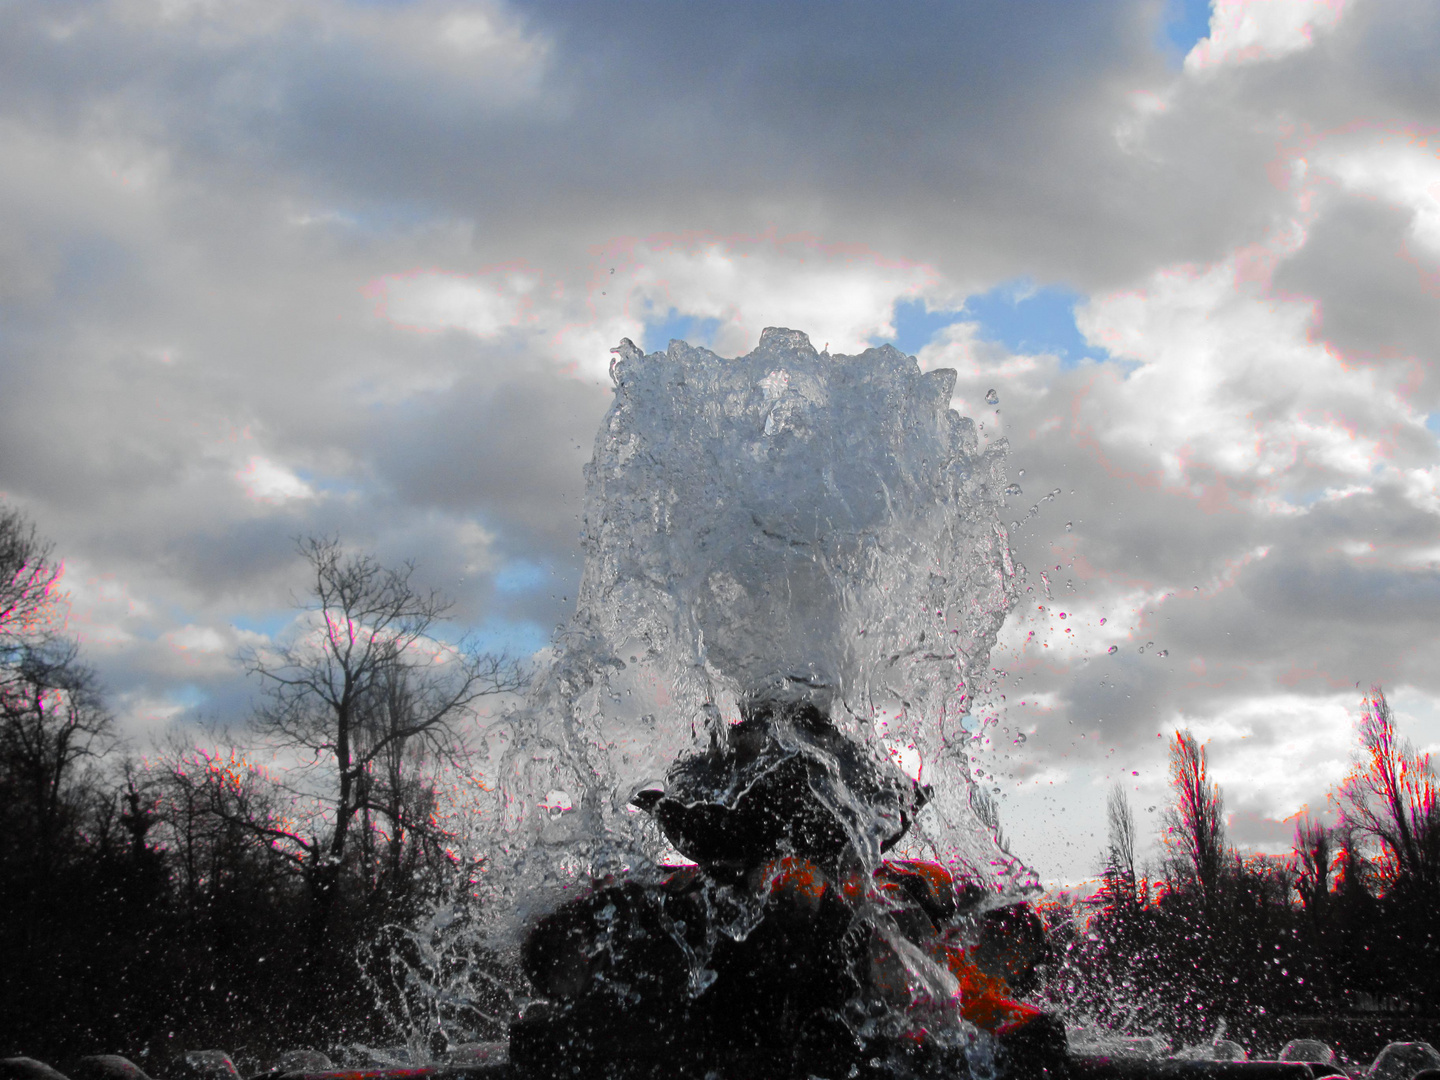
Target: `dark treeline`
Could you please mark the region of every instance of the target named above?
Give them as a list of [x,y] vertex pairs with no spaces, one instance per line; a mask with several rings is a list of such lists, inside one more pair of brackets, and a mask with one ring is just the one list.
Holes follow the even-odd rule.
[[[389,1043],[421,1035],[437,1041],[497,1034],[501,1007],[485,1015],[485,966],[456,932],[473,913],[480,862],[446,826],[444,784],[466,773],[465,719],[480,698],[518,689],[521,673],[513,663],[437,640],[449,602],[412,584],[410,566],[393,569],[345,552],[334,540],[307,540],[300,545],[312,571],[305,629],[291,640],[242,657],[264,694],[246,739],[292,764],[268,771],[240,749],[179,743],[143,760],[120,746],[97,682],[57,614],[59,563],[22,514],[0,508],[0,1057],[19,1054],[60,1062],[87,1053],[122,1053],[164,1075],[180,1053],[219,1045],[257,1067],[285,1048]],[[419,985],[462,976],[480,1008],[433,1016],[435,995]]]
[[1136,822],[1122,787],[1113,788],[1108,809],[1109,837],[1100,892],[1083,911],[1058,906],[1051,914],[1062,946],[1050,992],[1069,1014],[1129,1034],[1162,1033],[1179,1043],[1207,1042],[1221,1029],[1240,1042],[1264,1045],[1304,1031],[1294,1018],[1381,1018],[1395,1030],[1434,1016],[1440,985],[1440,813],[1431,763],[1401,738],[1383,692],[1375,687],[1365,704],[1355,765],[1332,799],[1337,823],[1330,827],[1306,815],[1299,820],[1290,856],[1243,858],[1226,844],[1221,790],[1209,778],[1206,752],[1187,731],[1178,732],[1171,746],[1171,802],[1164,820],[1162,863],[1143,874],[1138,866]]
[[[390,569],[324,538],[300,543],[312,576],[298,633],[241,657],[262,695],[241,747],[181,743],[142,759],[119,744],[97,680],[57,615],[59,563],[21,514],[0,507],[0,1057],[21,1054],[63,1063],[85,1053],[123,1053],[162,1076],[184,1051],[220,1046],[257,1068],[283,1049],[420,1041],[429,1053],[451,1042],[504,1035],[508,1003],[499,971],[466,928],[477,915],[484,858],[449,826],[453,783],[472,773],[467,720],[482,699],[519,690],[523,673],[510,661],[441,642],[448,601],[413,584],[410,565]],[[1241,858],[1226,843],[1221,793],[1209,777],[1205,750],[1185,731],[1171,745],[1172,803],[1166,815],[1162,864],[1141,869],[1135,818],[1122,790],[1112,792],[1102,890],[1092,904],[1049,909],[1057,957],[1046,992],[1066,1019],[1135,1034],[1161,1031],[1180,1044],[1213,1037],[1222,1019],[1241,1041],[1282,1017],[1433,1013],[1440,987],[1440,816],[1431,764],[1401,739],[1384,694],[1375,689],[1365,707],[1355,768],[1334,796],[1337,825],[1302,820],[1289,858]]]

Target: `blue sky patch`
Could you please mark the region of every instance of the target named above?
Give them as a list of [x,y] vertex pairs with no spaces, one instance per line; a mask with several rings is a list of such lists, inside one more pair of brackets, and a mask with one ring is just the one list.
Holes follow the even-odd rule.
[[1081,334],[1075,322],[1074,308],[1085,297],[1069,289],[1055,286],[1036,288],[1027,280],[1019,279],[998,285],[987,292],[969,297],[964,306],[963,317],[980,323],[980,339],[999,343],[1014,352],[1030,354],[1049,353],[1058,356],[1066,366],[1072,366],[1084,358],[1108,359],[1106,350],[1091,346]]
[[532,592],[543,585],[549,577],[548,571],[540,564],[524,560],[513,560],[502,567],[495,574],[493,579],[496,592],[507,595],[513,595]]
[[912,355],[931,342],[940,330],[959,321],[979,323],[979,338],[1006,346],[1012,352],[1032,354],[1049,353],[1060,357],[1064,366],[1072,366],[1084,358],[1108,359],[1107,351],[1088,344],[1075,323],[1074,308],[1084,297],[1072,290],[1056,286],[1037,288],[1025,278],[999,284],[987,292],[970,296],[960,310],[931,310],[918,300],[900,300],[895,303],[893,322],[897,333],[889,341],[904,353]]
[[892,319],[896,334],[888,343],[907,355],[914,355],[931,342],[940,330],[962,319],[962,313],[950,310],[930,310],[921,300],[903,299],[895,302]]
[[1425,426],[1430,430],[1440,436],[1440,412],[1432,412],[1426,417]]
[[1209,36],[1209,23],[1211,12],[1211,0],[1167,0],[1160,28],[1160,46],[1170,59],[1173,67],[1180,68],[1184,58],[1199,40]]
[[645,322],[643,346],[645,352],[665,351],[671,338],[683,340],[694,346],[708,347],[712,344],[721,320],[711,317],[701,317],[682,314],[676,309],[670,308],[663,312],[652,312],[652,317]]
[[297,617],[294,611],[287,610],[282,612],[265,613],[254,616],[233,616],[230,620],[231,624],[239,630],[262,634],[273,640]]
[[551,634],[538,623],[532,620],[509,620],[493,617],[485,620],[473,633],[472,642],[480,651],[526,658],[550,644]]
[[186,708],[192,709],[206,702],[210,695],[194,684],[186,684],[170,690],[168,695],[171,701]]

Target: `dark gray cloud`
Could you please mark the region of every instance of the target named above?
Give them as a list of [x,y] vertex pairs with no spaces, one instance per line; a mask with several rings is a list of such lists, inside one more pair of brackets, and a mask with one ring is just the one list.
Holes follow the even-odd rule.
[[[1274,284],[1277,291],[1305,296],[1317,303],[1316,334],[1357,360],[1416,357],[1431,365],[1440,362],[1440,314],[1432,260],[1414,252],[1407,234],[1416,217],[1410,209],[1364,197],[1342,195],[1328,201],[1302,250],[1277,271]],[[1417,388],[1416,405],[1433,410],[1440,402],[1436,388],[1428,380]]]

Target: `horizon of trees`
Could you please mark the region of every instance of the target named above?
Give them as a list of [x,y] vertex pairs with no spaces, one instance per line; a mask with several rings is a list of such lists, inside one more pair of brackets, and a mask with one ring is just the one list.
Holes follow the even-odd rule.
[[[87,1053],[122,1053],[161,1072],[184,1051],[221,1045],[257,1069],[281,1049],[420,1041],[417,1051],[505,1033],[511,976],[469,931],[479,914],[486,853],[454,808],[487,797],[475,786],[471,717],[478,704],[518,692],[526,674],[517,662],[441,641],[449,600],[412,583],[413,565],[387,567],[326,537],[296,541],[312,575],[297,635],[240,657],[264,693],[244,745],[173,742],[144,758],[121,745],[96,676],[63,628],[59,561],[20,512],[0,506],[0,957],[0,1057],[22,1053],[59,1062]],[[1403,739],[1381,688],[1365,699],[1355,766],[1332,796],[1336,824],[1301,817],[1289,857],[1242,856],[1226,840],[1223,794],[1210,776],[1207,750],[1186,730],[1171,742],[1171,801],[1163,818],[1163,858],[1142,867],[1135,813],[1118,785],[1107,799],[1108,838],[1097,899],[1046,908],[1058,955],[1043,996],[1070,1020],[1193,1042],[1213,1036],[1223,1020],[1234,1033],[1262,1031],[1277,1016],[1350,1014],[1377,1003],[1429,1014],[1440,999],[1440,807],[1432,764]],[[278,752],[295,764],[277,771],[263,761]]]
[[[486,960],[455,941],[454,928],[473,916],[483,857],[455,819],[455,806],[479,796],[471,770],[475,708],[520,690],[527,674],[517,661],[439,639],[451,601],[412,582],[413,564],[389,568],[326,537],[296,541],[312,575],[299,632],[240,657],[264,694],[241,747],[217,735],[207,746],[177,740],[142,758],[121,744],[96,677],[64,630],[59,561],[21,513],[0,506],[0,957],[0,1058],[22,1053],[49,1061],[115,1051],[163,1070],[186,1051],[222,1045],[255,1066],[287,1047],[400,1042],[422,1029],[436,1042],[497,1033],[505,1010],[473,1005],[436,1016],[420,983],[486,969]],[[292,760],[283,771],[263,764],[278,753]],[[500,993],[479,979],[477,1000]]]
[[1226,841],[1222,790],[1210,777],[1207,750],[1186,730],[1177,731],[1170,745],[1171,801],[1162,820],[1162,856],[1142,873],[1136,863],[1136,822],[1125,791],[1118,783],[1110,792],[1100,891],[1091,901],[1052,906],[1047,914],[1062,947],[1048,993],[1072,1017],[1132,1035],[1160,1033],[1180,1043],[1249,1036],[1278,1050],[1283,1019],[1389,1015],[1393,1030],[1421,1030],[1422,1017],[1434,1020],[1440,985],[1440,810],[1435,772],[1430,760],[1402,737],[1382,688],[1374,686],[1364,703],[1355,762],[1330,799],[1337,820],[1330,826],[1307,813],[1298,818],[1289,856],[1242,855]]

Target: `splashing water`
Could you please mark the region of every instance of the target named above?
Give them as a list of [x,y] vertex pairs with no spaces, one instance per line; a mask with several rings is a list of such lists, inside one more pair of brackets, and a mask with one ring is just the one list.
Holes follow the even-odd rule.
[[[671,764],[722,737],[747,699],[803,700],[826,710],[838,729],[888,769],[896,762],[934,793],[901,850],[946,861],[1012,895],[1032,886],[1034,876],[1005,851],[973,806],[965,744],[977,729],[970,707],[986,691],[989,649],[1019,590],[1006,532],[998,516],[1006,486],[1004,441],[979,446],[974,424],[949,408],[954,371],[921,372],[915,360],[886,345],[855,356],[818,354],[802,332],[770,328],[752,353],[730,360],[674,340],[666,353],[643,354],[627,340],[614,353],[615,396],[586,471],[585,566],[576,610],[526,708],[507,718],[502,739],[494,878],[513,929],[558,898],[556,891],[598,875],[678,861],[652,820],[631,802],[639,791],[662,785]],[[859,809],[848,817],[856,850],[876,858],[889,825]]]

